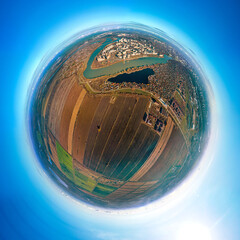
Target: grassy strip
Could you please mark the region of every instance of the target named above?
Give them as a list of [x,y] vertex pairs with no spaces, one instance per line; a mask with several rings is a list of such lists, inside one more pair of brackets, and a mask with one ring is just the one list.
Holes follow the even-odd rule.
[[69,154],[59,143],[60,142],[56,141],[56,148],[59,161],[61,168],[64,174],[72,181],[74,180],[73,169],[72,157]]
[[99,183],[98,183],[93,192],[95,194],[99,196],[104,197],[111,193],[115,190],[117,189],[117,188],[110,186]]
[[75,183],[81,188],[87,191],[92,192],[95,187],[97,183],[96,181],[88,177],[76,170],[75,171]]

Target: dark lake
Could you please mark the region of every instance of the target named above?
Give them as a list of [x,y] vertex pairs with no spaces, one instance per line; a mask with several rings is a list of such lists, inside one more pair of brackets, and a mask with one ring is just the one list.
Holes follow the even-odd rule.
[[154,73],[153,69],[149,68],[145,69],[128,74],[127,73],[119,74],[118,76],[111,78],[108,79],[108,81],[115,83],[130,82],[139,83],[148,84],[148,76],[153,75]]

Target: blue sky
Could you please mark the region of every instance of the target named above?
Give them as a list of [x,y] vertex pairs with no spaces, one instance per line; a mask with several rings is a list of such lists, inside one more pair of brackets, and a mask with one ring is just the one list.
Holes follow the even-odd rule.
[[[0,239],[102,239],[106,240],[123,239],[150,239],[157,240],[161,239],[178,240],[178,233],[181,229],[183,223],[197,223],[206,227],[211,234],[212,240],[230,239],[235,240],[239,239],[240,233],[240,179],[239,175],[240,163],[239,151],[240,147],[240,94],[239,62],[240,50],[239,43],[240,31],[239,26],[240,18],[239,14],[240,2],[231,0],[227,1],[164,1],[160,0],[148,1],[78,1],[67,0],[54,1],[2,1],[0,13],[1,33],[1,96],[1,165],[0,220],[1,224]],[[164,29],[171,36],[185,46],[193,50],[207,73],[215,95],[218,129],[212,161],[202,180],[192,189],[185,199],[171,209],[164,212],[150,210],[146,213],[138,215],[121,215],[100,213],[81,207],[75,212],[73,205],[62,196],[50,194],[54,187],[47,184],[46,177],[32,163],[32,156],[29,152],[28,143],[23,134],[24,127],[22,120],[25,98],[30,76],[41,59],[47,52],[73,33],[104,22],[135,21]]]

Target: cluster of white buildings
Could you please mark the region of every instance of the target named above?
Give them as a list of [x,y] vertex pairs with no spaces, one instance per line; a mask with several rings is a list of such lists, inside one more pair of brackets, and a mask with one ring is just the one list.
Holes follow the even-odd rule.
[[133,39],[122,38],[117,42],[115,42],[109,45],[105,48],[102,51],[97,57],[97,61],[99,62],[110,59],[110,57],[111,57],[115,56],[116,58],[123,59],[127,59],[132,57],[136,57],[142,55],[155,55],[161,57],[163,57],[163,55],[159,55],[156,51],[154,47],[145,43],[142,43],[138,41]]

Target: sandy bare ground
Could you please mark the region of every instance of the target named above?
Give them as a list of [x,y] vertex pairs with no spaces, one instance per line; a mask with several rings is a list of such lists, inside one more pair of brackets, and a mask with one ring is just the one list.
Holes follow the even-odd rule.
[[82,87],[77,84],[79,83],[75,82],[72,88],[69,93],[64,106],[62,113],[60,127],[60,135],[59,140],[60,144],[64,147],[64,149],[68,150],[68,139],[69,127],[72,115],[74,108],[82,90]]
[[72,141],[74,128],[78,112],[79,112],[79,109],[81,105],[86,94],[86,90],[84,88],[79,95],[79,96],[73,109],[70,121],[68,135],[68,151],[71,155],[72,153]]

